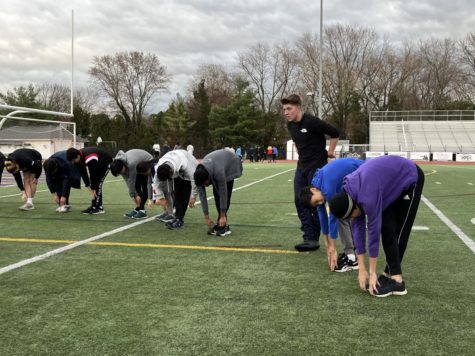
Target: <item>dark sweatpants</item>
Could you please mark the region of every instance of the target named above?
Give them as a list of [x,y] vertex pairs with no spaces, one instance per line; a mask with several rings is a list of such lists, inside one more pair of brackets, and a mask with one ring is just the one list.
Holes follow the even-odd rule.
[[191,182],[178,177],[178,178],[173,179],[173,198],[175,210],[175,217],[183,221],[185,214],[187,210],[191,194]]
[[315,171],[313,170],[306,171],[301,168],[297,167],[294,178],[294,202],[301,224],[301,229],[303,232],[303,239],[308,242],[315,243],[319,241],[320,232],[321,228],[317,210],[308,208],[301,203],[299,196],[301,189],[310,185]]
[[401,194],[401,197],[382,212],[382,226],[381,231],[383,248],[386,256],[386,260],[387,264],[385,269],[385,273],[396,275],[402,274],[401,264],[416,215],[421,198],[425,178],[422,170],[417,165],[418,175],[418,180],[415,186]]
[[[226,217],[230,206],[231,197],[233,188],[234,180],[227,182],[227,206],[225,211],[226,213]],[[218,222],[219,220],[220,213],[221,211],[219,195],[219,192],[215,187],[213,184],[213,193],[216,207],[218,214]]]
[[141,200],[139,207],[136,207],[135,210],[145,210],[145,203],[147,202],[148,196],[148,176],[140,174],[137,174],[136,177],[135,185],[135,189],[139,196]]

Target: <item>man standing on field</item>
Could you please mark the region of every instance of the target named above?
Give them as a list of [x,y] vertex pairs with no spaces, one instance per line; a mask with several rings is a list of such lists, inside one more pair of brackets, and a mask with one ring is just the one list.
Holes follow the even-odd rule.
[[[301,252],[316,250],[320,247],[319,241],[320,229],[320,225],[317,214],[314,209],[310,209],[301,203],[299,196],[301,189],[309,185],[317,168],[323,167],[327,162],[328,158],[335,158],[334,152],[339,136],[338,130],[329,124],[322,120],[302,111],[301,103],[301,99],[297,94],[294,94],[282,99],[283,112],[287,120],[287,127],[299,154],[299,158],[294,178],[294,200],[303,233],[303,243],[296,245],[295,249]],[[330,142],[328,152],[326,149],[326,135],[330,137]]]

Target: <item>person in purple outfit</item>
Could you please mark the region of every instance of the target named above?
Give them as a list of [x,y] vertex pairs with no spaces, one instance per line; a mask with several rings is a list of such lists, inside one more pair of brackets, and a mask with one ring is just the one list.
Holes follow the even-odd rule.
[[[384,156],[372,159],[344,178],[343,191],[333,196],[330,202],[331,214],[340,219],[352,218],[351,226],[359,267],[359,287],[378,297],[385,297],[391,295],[404,295],[408,293],[402,276],[401,263],[405,251],[421,198],[424,181],[424,173],[416,164],[409,160],[398,156]],[[380,235],[386,259],[386,266],[383,274],[377,277],[377,264]],[[369,265],[369,275],[365,265],[366,243],[366,230],[367,230]]]

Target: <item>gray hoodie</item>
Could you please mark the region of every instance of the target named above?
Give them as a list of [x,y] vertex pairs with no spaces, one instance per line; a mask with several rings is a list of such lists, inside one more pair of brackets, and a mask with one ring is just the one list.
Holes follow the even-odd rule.
[[137,195],[135,187],[136,179],[137,174],[136,169],[137,164],[143,161],[149,161],[153,159],[152,155],[145,151],[140,149],[132,149],[125,152],[120,149],[115,158],[116,159],[122,161],[126,165],[127,169],[126,173],[121,175],[126,183],[128,187],[129,192],[129,196],[133,198]]
[[[241,159],[228,149],[220,149],[210,153],[204,157],[202,163],[201,163],[210,175],[212,183],[219,193],[220,205],[222,211],[226,211],[227,203],[227,183],[241,176],[243,169]],[[203,211],[206,216],[209,213],[208,208],[206,192],[205,187],[197,187]]]

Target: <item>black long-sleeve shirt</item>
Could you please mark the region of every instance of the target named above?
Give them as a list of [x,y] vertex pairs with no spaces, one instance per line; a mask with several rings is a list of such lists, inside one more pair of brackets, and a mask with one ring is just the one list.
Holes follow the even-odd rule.
[[[83,180],[86,187],[91,187],[91,189],[97,189],[102,178],[109,166],[112,161],[112,156],[106,151],[96,147],[88,147],[80,149],[80,161],[77,165],[81,174]],[[89,170],[89,176],[87,171],[87,170]]]
[[[35,174],[35,178],[38,179],[41,174],[42,170],[42,158],[41,154],[37,151],[33,149],[26,148],[22,148],[16,150],[9,154],[7,160],[12,161],[19,165],[19,170],[23,172],[30,172]],[[22,179],[20,172],[13,174],[13,175],[17,184],[18,188],[23,191],[24,187]]]
[[299,156],[298,166],[306,171],[314,170],[323,166],[327,163],[328,155],[326,148],[326,135],[330,136],[330,138],[338,138],[339,134],[338,130],[326,122],[307,113],[304,113],[301,120],[298,122],[288,122],[287,127],[292,138],[297,148]]

